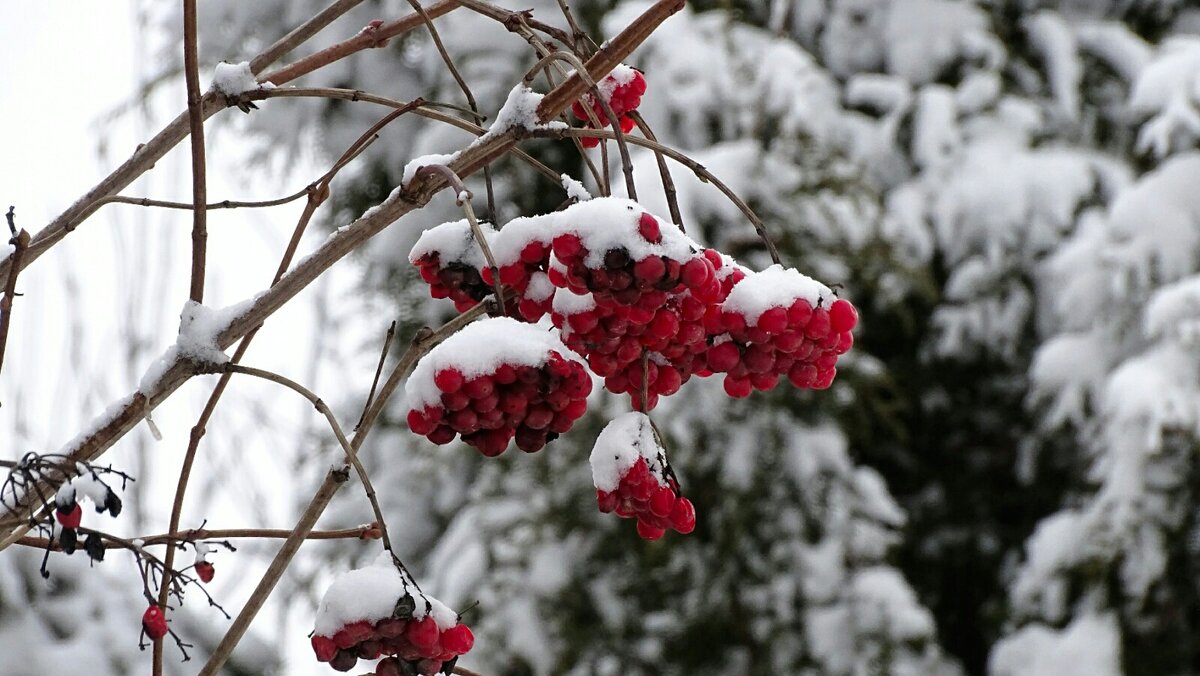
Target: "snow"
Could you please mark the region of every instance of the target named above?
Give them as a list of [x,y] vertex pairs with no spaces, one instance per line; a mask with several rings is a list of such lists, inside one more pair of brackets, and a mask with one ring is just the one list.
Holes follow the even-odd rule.
[[722,310],[742,314],[749,325],[753,325],[764,312],[775,307],[787,308],[797,299],[804,299],[815,308],[820,302],[827,306],[833,302],[833,293],[827,286],[793,269],[776,264],[760,272],[748,274],[744,279],[735,285],[722,305]]
[[448,154],[428,154],[417,157],[409,161],[404,167],[401,180],[401,186],[407,186],[413,179],[421,168],[430,166],[443,165],[448,165],[458,158],[460,151],[456,151]]
[[558,233],[558,218],[555,213],[536,216],[518,217],[504,223],[495,237],[488,240],[498,265],[502,266],[519,261],[522,250],[529,244],[536,242],[548,246]]
[[314,623],[314,634],[330,637],[347,624],[364,620],[373,622],[392,616],[396,602],[403,596],[413,595],[416,601],[413,618],[419,620],[430,614],[442,631],[458,624],[457,614],[435,598],[417,592],[394,565],[390,553],[384,550],[371,565],[343,573],[328,587],[318,607]]
[[996,646],[989,660],[989,673],[995,676],[1118,676],[1122,673],[1120,649],[1121,642],[1117,619],[1112,613],[1082,615],[1060,631],[1038,624],[1029,625],[1006,637]]
[[567,194],[568,198],[580,202],[592,199],[591,195],[580,181],[576,180],[564,172],[560,177],[563,187]]
[[553,352],[566,359],[582,363],[559,339],[556,332],[505,317],[497,317],[476,321],[453,334],[420,359],[404,386],[409,409],[419,409],[440,403],[441,392],[434,383],[434,377],[439,371],[452,368],[458,370],[467,379],[493,373],[502,365],[541,367],[548,362]]
[[236,97],[248,92],[256,91],[262,88],[274,88],[272,83],[259,84],[251,71],[249,62],[243,62],[236,64],[221,62],[215,66],[212,82],[212,87],[228,97]]
[[190,300],[186,302],[181,312],[179,333],[174,344],[166,349],[162,355],[143,373],[138,390],[144,394],[150,394],[167,371],[182,359],[208,365],[219,365],[230,361],[228,356],[219,346],[219,335],[228,328],[232,322],[244,314],[258,299],[261,294],[234,305],[219,309],[213,309]]
[[493,138],[516,128],[529,130],[540,129],[557,129],[566,127],[565,123],[555,120],[543,124],[538,121],[537,109],[544,96],[523,85],[519,84],[510,90],[508,97],[485,134],[477,138],[471,145],[475,146],[488,142]]
[[598,436],[590,456],[593,483],[598,490],[613,492],[619,485],[621,477],[636,463],[639,456],[645,460],[653,476],[662,484],[661,473],[662,463],[665,453],[658,441],[649,417],[642,413],[634,411],[622,414],[608,423]]
[[576,294],[569,289],[557,289],[554,293],[552,308],[553,312],[567,317],[594,309],[596,305],[594,297],[591,293],[583,294]]

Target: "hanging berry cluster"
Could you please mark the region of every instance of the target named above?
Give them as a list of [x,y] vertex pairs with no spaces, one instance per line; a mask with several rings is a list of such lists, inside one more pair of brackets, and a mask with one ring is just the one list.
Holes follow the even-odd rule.
[[385,551],[373,565],[342,574],[327,590],[319,607],[311,642],[317,660],[343,672],[354,669],[359,660],[383,659],[375,665],[376,676],[426,675],[452,672],[458,658],[473,648],[474,636],[458,615],[436,599],[421,592],[406,573],[396,568],[390,555]]
[[[580,359],[611,393],[628,395],[634,410],[647,413],[693,378],[722,374],[726,393],[735,398],[773,389],[782,378],[799,388],[826,389],[833,383],[838,358],[851,348],[858,313],[850,302],[837,297],[826,285],[778,264],[756,274],[717,250],[704,248],[633,201],[609,197],[587,200],[550,214],[516,219],[499,230],[482,231],[498,267],[499,279],[494,280],[464,222],[447,223],[425,231],[410,256],[426,280],[438,279],[430,293],[443,297],[444,275],[427,273],[432,260],[476,266],[473,274],[456,274],[455,280],[470,278],[471,286],[457,285],[456,308],[491,294],[495,280],[503,287],[511,317],[478,321],[447,339],[419,362],[407,384],[410,429],[441,445],[459,436],[489,456],[501,454],[514,437],[522,450],[537,450],[566,430],[584,413],[591,380]],[[636,519],[641,537],[658,540],[668,528],[685,534],[695,527],[695,509],[684,496],[647,417],[626,420],[596,445],[602,458],[626,442],[618,468],[595,476],[600,510]],[[535,324],[548,312],[554,330]]]
[[[635,125],[635,121],[628,115],[637,109],[647,88],[645,78],[640,71],[624,64],[619,64],[611,73],[596,83],[600,95],[609,105],[616,116],[622,132],[629,133]],[[572,112],[576,118],[586,123],[587,128],[593,126],[588,112],[589,107],[602,126],[608,126],[608,116],[602,104],[590,91],[582,101],[576,101],[572,106]],[[592,148],[598,145],[600,139],[586,137],[580,140],[584,147]]]

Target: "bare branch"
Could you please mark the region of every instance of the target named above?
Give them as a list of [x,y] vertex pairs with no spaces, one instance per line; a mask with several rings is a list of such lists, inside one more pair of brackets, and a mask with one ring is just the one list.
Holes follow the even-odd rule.
[[190,299],[197,303],[203,303],[206,260],[207,237],[206,222],[206,171],[204,133],[204,121],[198,72],[196,0],[183,0],[184,40],[184,64],[187,95],[187,108],[190,136],[193,203],[192,254]]

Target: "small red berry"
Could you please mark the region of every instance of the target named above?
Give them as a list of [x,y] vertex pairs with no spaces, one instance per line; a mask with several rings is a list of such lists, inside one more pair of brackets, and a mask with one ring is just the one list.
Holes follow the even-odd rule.
[[311,639],[311,644],[317,659],[320,662],[329,662],[336,656],[338,648],[332,639],[326,636],[314,635]]
[[163,611],[156,605],[150,605],[143,614],[142,623],[143,629],[149,638],[153,640],[158,640],[165,636],[168,632],[167,622]]
[[474,636],[470,629],[465,625],[460,623],[452,627],[441,634],[441,644],[444,650],[460,655],[467,653],[473,647],[474,641]]
[[409,623],[406,633],[406,636],[411,643],[419,648],[424,649],[434,646],[438,643],[439,635],[439,631],[436,623],[432,617],[427,616],[421,620]]
[[686,534],[690,533],[694,530],[696,522],[696,518],[694,506],[689,499],[680,496],[675,502],[670,515],[672,528],[682,534]]
[[852,330],[856,326],[858,319],[857,311],[850,302],[843,299],[839,299],[833,303],[829,310],[830,328],[835,333],[841,333]]
[[56,509],[56,517],[59,523],[65,528],[74,529],[80,526],[82,515],[82,507],[76,502],[72,510],[65,512]]
[[665,529],[653,526],[639,519],[636,529],[639,536],[643,539],[649,541],[654,541],[662,538],[665,533]]
[[206,561],[201,561],[196,563],[194,568],[198,578],[205,583],[211,582],[214,576],[215,572],[214,566],[210,563]]
[[464,378],[462,373],[454,369],[444,369],[436,373],[434,377],[435,383],[441,392],[449,393],[458,391],[464,385]]
[[661,234],[660,227],[656,218],[650,214],[645,212],[640,216],[638,228],[639,232],[643,238],[652,243],[656,243],[661,241]]

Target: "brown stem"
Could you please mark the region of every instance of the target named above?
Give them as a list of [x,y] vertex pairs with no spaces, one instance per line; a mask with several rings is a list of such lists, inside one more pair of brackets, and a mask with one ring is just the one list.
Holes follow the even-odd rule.
[[[292,530],[280,529],[243,528],[245,529],[199,529],[160,534],[139,538],[142,542],[142,547],[208,540],[253,539],[283,539],[291,536]],[[304,539],[309,540],[370,539],[371,525],[366,525],[353,528],[321,531],[313,531]],[[18,539],[14,544],[40,549],[50,547],[52,551],[61,551],[61,547],[56,540],[52,541],[45,538],[25,537]],[[110,539],[105,541],[104,548],[109,549],[120,548],[129,549],[125,544]],[[90,532],[88,528],[80,528],[80,532]]]
[[322,11],[277,41],[249,62],[251,72],[257,75],[270,65],[303,43],[339,17],[363,2],[363,0],[337,0]]
[[249,599],[210,657],[201,674],[207,676],[214,676],[219,673],[222,667],[271,593],[302,543],[308,536],[320,516],[336,492],[349,478],[348,468],[344,466],[340,468],[331,468],[295,527],[278,552]]
[[[407,32],[423,24],[423,19],[419,14],[415,13],[396,20],[385,23],[376,28],[368,27],[352,37],[267,74],[260,81],[282,85],[357,52],[386,45],[390,39]],[[454,0],[441,0],[424,9],[427,15],[434,18],[439,17],[457,8],[459,4]]]
[[383,367],[390,350],[397,326],[397,322],[393,320],[388,328],[369,392],[365,401],[362,413],[354,428],[356,432],[361,427],[366,411],[370,406],[374,398],[379,381],[382,374]]
[[[665,157],[661,150],[656,149],[654,152],[663,187],[664,193],[672,220],[679,227],[682,232],[686,233],[677,197],[677,191],[669,170],[667,166]],[[657,143],[657,139],[651,128],[637,110],[627,113],[634,121],[644,136],[649,140]]]
[[17,295],[16,290],[17,278],[21,268],[20,262],[30,242],[30,234],[23,229],[17,231],[14,220],[14,209],[11,205],[6,215],[10,229],[13,233],[10,243],[14,246],[14,252],[11,259],[14,263],[9,268],[3,295],[0,299],[0,368],[2,368],[11,319],[14,301]]
[[204,121],[198,72],[196,0],[183,0],[184,41],[184,63],[191,151],[193,207],[192,252],[190,299],[197,303],[203,303],[205,275],[207,238],[206,221],[206,180],[204,132]]

